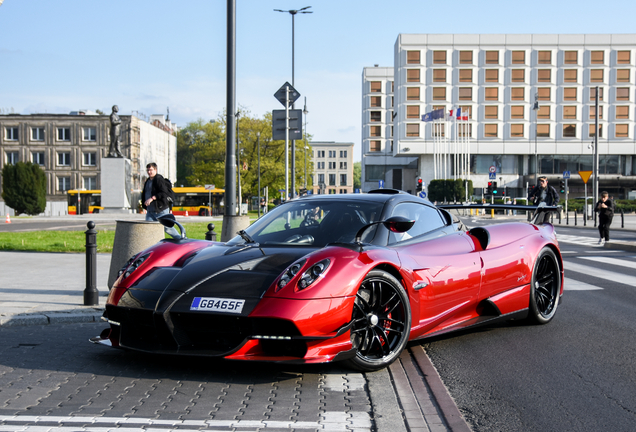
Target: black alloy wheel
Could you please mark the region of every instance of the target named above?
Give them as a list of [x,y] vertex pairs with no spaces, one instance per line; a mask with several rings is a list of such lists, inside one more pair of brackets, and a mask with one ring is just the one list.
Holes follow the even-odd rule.
[[357,352],[355,357],[349,360],[349,364],[356,369],[364,371],[371,371],[381,369],[389,365],[401,354],[409,339],[411,320],[409,300],[406,292],[397,279],[387,272],[379,270],[373,270],[366,276],[357,293],[352,315],[351,341],[354,348]]
[[556,255],[549,247],[542,249],[537,258],[535,263],[532,280],[530,298],[530,310],[529,319],[538,324],[545,324],[551,321],[555,314],[558,307],[561,284],[561,274],[558,261]]

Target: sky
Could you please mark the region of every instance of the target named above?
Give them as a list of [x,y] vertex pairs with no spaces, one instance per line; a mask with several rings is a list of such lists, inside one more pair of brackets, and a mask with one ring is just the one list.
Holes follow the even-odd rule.
[[[0,113],[65,113],[86,109],[110,114],[112,105],[118,104],[121,115],[170,114],[170,119],[182,128],[192,121],[217,119],[224,111],[226,104],[226,44],[227,0],[4,0],[0,5]],[[294,86],[301,95],[296,108],[307,106],[306,129],[315,141],[354,142],[354,161],[361,161],[361,100],[363,67],[393,66],[394,45],[399,33],[635,33],[636,2],[568,0],[438,2],[419,0],[236,0],[237,9],[236,76],[237,105],[259,118],[274,109],[285,108],[272,96],[286,82],[292,82],[292,16],[273,9],[290,10],[311,6],[312,14],[296,14],[295,19]]]

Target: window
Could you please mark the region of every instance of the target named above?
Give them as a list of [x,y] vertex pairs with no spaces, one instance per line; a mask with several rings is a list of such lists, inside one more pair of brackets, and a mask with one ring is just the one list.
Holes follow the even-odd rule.
[[325,181],[324,182],[325,178],[324,180],[324,174],[318,174],[318,183],[320,186],[324,185]]
[[472,137],[472,124],[469,124],[463,123],[458,125],[458,133],[459,137]]
[[511,100],[524,100],[524,90],[526,90],[522,87],[514,87],[512,88],[511,89]]
[[590,56],[591,54],[591,64],[604,64],[604,51],[591,51]]
[[446,82],[446,70],[444,69],[434,69],[433,72],[433,82]]
[[381,112],[379,111],[370,111],[370,121],[373,122],[380,122],[382,119]]
[[71,135],[70,128],[60,127],[58,128],[57,129],[57,140],[60,141],[70,141],[71,139]]
[[382,90],[382,83],[379,81],[371,81],[370,84],[370,92],[381,92]]
[[36,164],[40,166],[44,166],[45,164],[45,153],[43,152],[32,152],[32,163]]
[[538,72],[537,77],[537,81],[540,82],[551,82],[551,70],[549,69],[540,69],[536,72]]
[[407,106],[406,108],[407,114],[407,118],[412,119],[419,119],[420,117],[420,107],[421,106],[418,105],[414,106]]
[[416,51],[407,51],[407,64],[420,64],[420,51],[418,50]]
[[563,137],[576,137],[576,125],[572,124],[567,124],[563,125]]
[[420,100],[420,88],[416,87],[410,87],[412,88],[407,88],[407,100]]
[[538,100],[549,101],[551,100],[551,89],[547,87],[543,88],[538,88],[537,91],[538,96]]
[[525,64],[525,51],[512,51],[512,64]]
[[459,72],[459,81],[462,82],[472,82],[473,73],[472,69],[460,69]]
[[537,113],[537,118],[540,119],[550,119],[551,110],[551,106],[543,105],[542,107],[541,105]]
[[615,137],[618,138],[627,138],[628,136],[628,125],[626,124],[616,124],[615,127]]
[[381,107],[381,97],[379,96],[372,96],[370,99],[370,106],[373,107]]
[[523,69],[512,69],[511,72],[511,81],[514,82],[525,82],[525,70]]
[[94,152],[86,152],[83,154],[83,158],[84,166],[96,166],[96,153]]
[[564,106],[563,109],[563,119],[576,119],[576,106]]
[[419,124],[407,124],[406,127],[406,136],[409,137],[419,137]]
[[34,141],[44,141],[44,127],[35,127],[31,128],[31,140]]
[[567,64],[577,64],[578,62],[578,52],[576,51],[564,51],[564,63]]
[[496,139],[498,132],[498,125],[496,124],[485,124],[484,127],[484,136],[487,137],[495,137]]
[[498,119],[498,106],[485,106],[484,109],[484,118],[487,119]]
[[407,82],[420,82],[420,69],[408,69],[407,72]]
[[603,82],[604,72],[602,69],[591,69],[590,72],[590,82]]
[[619,69],[616,71],[617,75],[617,79],[616,77],[617,82],[629,82],[630,80],[630,70],[628,69]]
[[617,64],[630,64],[631,60],[631,52],[629,51],[617,51]]
[[564,72],[564,82],[577,82],[577,70],[575,69],[565,69]]
[[485,63],[488,64],[499,64],[499,51],[486,51],[485,56]]
[[460,87],[459,90],[459,100],[472,100],[472,88],[470,87]]
[[628,119],[629,117],[629,106],[617,106],[616,109],[616,119]]
[[317,169],[321,169],[321,170],[325,169],[325,162],[323,161],[319,162],[317,162]]
[[325,156],[325,151],[323,150],[318,150],[317,153],[317,157],[320,158],[324,158]]
[[346,171],[347,167],[347,162],[345,161],[341,161],[339,164],[339,169],[343,170],[344,168]]
[[340,174],[340,186],[346,186],[347,184],[347,174]]
[[[335,186],[336,184],[336,174],[329,174],[329,186]],[[331,191],[330,192],[331,194]],[[335,191],[334,192],[335,194]]]
[[70,183],[70,177],[58,177],[58,191],[65,192],[71,188]]
[[[590,138],[596,137],[595,136],[595,130],[596,132],[595,124],[591,124],[590,126],[589,124],[589,129],[588,134]],[[602,138],[603,134],[603,129],[602,125],[599,125],[599,137]]]
[[548,137],[549,139],[550,133],[550,125],[548,124],[539,124],[537,125],[536,126],[536,131],[537,137]]
[[95,175],[91,177],[84,177],[83,182],[83,187],[88,190],[96,190],[97,188],[97,184]]
[[83,130],[83,140],[86,141],[95,141],[96,139],[96,128],[92,127],[84,127]]
[[8,140],[13,141],[17,141],[19,138],[19,134],[18,129],[20,129],[16,126],[12,126],[10,127],[6,127],[5,130],[5,139]]
[[446,64],[446,51],[434,51],[433,54],[433,63],[436,64]]
[[[590,110],[589,119],[591,119],[591,120],[596,118],[596,107],[594,106],[590,106]],[[603,119],[603,107],[601,106],[599,106],[599,119]]]
[[341,150],[339,156],[340,154],[340,158],[346,158],[347,156],[347,150]]
[[461,113],[462,117],[468,117],[469,120],[472,119],[472,106],[468,105],[469,106],[461,106]]
[[6,155],[6,163],[12,165],[16,164],[19,160],[19,152],[17,151],[9,151],[5,153]]
[[381,126],[371,126],[370,129],[370,136],[373,137],[380,137],[381,135]]
[[485,88],[485,100],[490,101],[497,101],[498,99],[498,88],[494,87],[489,87]]
[[446,88],[442,87],[437,87],[433,88],[433,100],[446,100]]
[[[591,88],[590,91],[590,99],[591,101],[595,101],[596,97],[596,88]],[[603,89],[601,86],[599,89],[599,101],[603,101]]]
[[329,150],[329,154],[328,152],[329,158],[335,158],[336,156],[336,151],[334,150]]
[[70,152],[58,152],[58,166],[70,166]]
[[629,88],[625,87],[620,87],[616,89],[616,100],[619,101],[629,101]]
[[563,99],[566,101],[576,101],[577,99],[577,89],[575,88],[564,88],[564,94]]
[[486,69],[485,72],[485,81],[488,82],[498,82],[499,80],[499,70],[497,69]]
[[328,169],[331,170],[335,170],[336,168],[336,162],[328,162]]
[[511,109],[511,119],[523,119],[524,117],[524,106],[512,106]]
[[511,124],[511,137],[516,138],[520,138],[524,136],[524,125],[522,124]]
[[459,63],[462,64],[473,64],[473,52],[471,51],[460,51],[459,56]]
[[551,64],[551,51],[538,51],[538,64]]
[[442,124],[437,123],[439,124],[434,124],[433,135],[435,137],[444,137],[445,135],[445,126],[446,125]]
[[381,141],[377,141],[373,140],[375,141],[370,141],[370,152],[377,152],[381,151]]

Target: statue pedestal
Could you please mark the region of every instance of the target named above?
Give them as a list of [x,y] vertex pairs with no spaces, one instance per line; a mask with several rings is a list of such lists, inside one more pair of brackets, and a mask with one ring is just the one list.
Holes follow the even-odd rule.
[[103,213],[132,213],[130,200],[131,188],[131,161],[125,158],[101,158],[101,174],[100,178],[101,186],[101,206],[104,207]]

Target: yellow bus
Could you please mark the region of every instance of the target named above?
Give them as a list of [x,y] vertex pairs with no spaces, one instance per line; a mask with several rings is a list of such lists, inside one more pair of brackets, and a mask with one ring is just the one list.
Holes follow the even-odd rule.
[[224,189],[214,188],[216,189],[208,190],[201,186],[194,187],[174,187],[173,190],[175,194],[175,202],[173,203],[172,212],[175,215],[186,215],[186,211],[189,216],[217,216],[222,214],[221,205],[224,195]]
[[[68,204],[68,214],[71,215],[93,213],[99,213],[103,208],[101,205],[101,190],[67,190]],[[79,213],[78,210],[78,199],[79,201]]]

